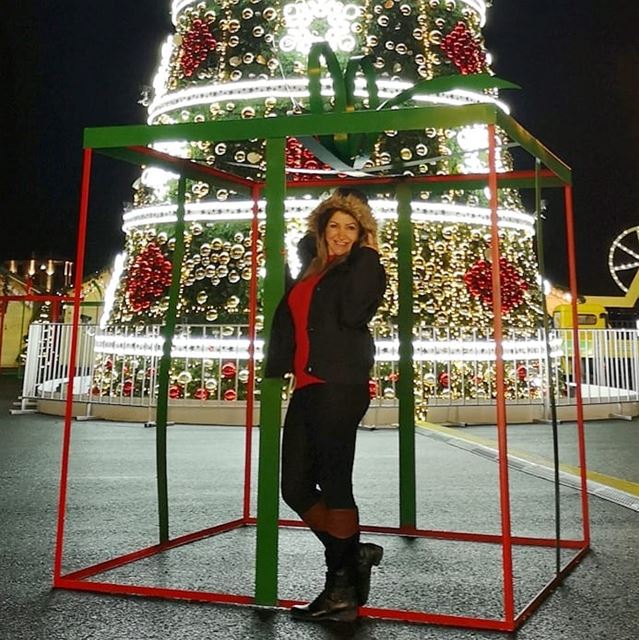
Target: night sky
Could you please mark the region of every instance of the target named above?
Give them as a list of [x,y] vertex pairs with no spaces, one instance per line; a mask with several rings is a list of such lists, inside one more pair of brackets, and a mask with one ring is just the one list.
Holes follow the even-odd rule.
[[[143,123],[146,110],[137,103],[143,85],[150,84],[158,61],[161,42],[172,30],[169,0],[113,0],[106,2],[67,0],[29,0],[7,3],[0,28],[1,136],[2,157],[0,259],[36,257],[74,258],[83,127]],[[495,0],[484,32],[496,75],[521,85],[523,90],[501,92],[516,119],[573,169],[579,281],[582,293],[620,293],[608,274],[607,257],[611,241],[626,228],[639,225],[639,2],[635,0]],[[121,224],[122,205],[133,197],[129,186],[139,173],[134,167],[99,158],[95,160],[86,271],[94,271],[110,264],[115,253],[124,245]],[[548,203],[544,239],[549,276],[560,284],[566,284],[561,191],[543,194]]]

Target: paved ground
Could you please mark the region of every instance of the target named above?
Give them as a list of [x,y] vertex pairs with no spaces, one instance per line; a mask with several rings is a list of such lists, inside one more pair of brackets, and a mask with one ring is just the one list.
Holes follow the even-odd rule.
[[[8,409],[18,392],[11,380],[0,378],[0,576],[0,639],[7,639],[253,639],[319,639],[342,638],[393,640],[474,638],[484,640],[508,635],[362,619],[352,625],[293,623],[287,612],[50,590],[56,514],[62,420],[41,415],[9,416]],[[64,568],[67,572],[157,542],[154,473],[154,430],[135,424],[75,422],[73,428]],[[636,640],[639,627],[639,513],[591,496],[593,551],[515,636],[520,640],[595,639]],[[490,545],[378,536],[387,553],[375,577],[370,605],[488,616],[501,615],[500,548]],[[237,428],[180,426],[169,428],[169,488],[172,536],[193,531],[235,518],[240,514],[243,436]],[[417,437],[418,527],[461,531],[498,532],[497,469],[493,461],[441,438]],[[109,581],[250,594],[254,584],[254,528],[243,528],[165,553],[109,573]],[[359,434],[355,479],[363,523],[394,526],[398,519],[397,433],[387,429]],[[280,530],[279,597],[303,600],[314,595],[322,579],[321,552],[313,537],[303,530]],[[590,467],[613,478],[637,482],[637,420],[630,422],[590,423],[587,428]],[[517,535],[553,535],[553,484],[514,469],[510,471],[513,530]],[[517,547],[514,554],[518,606],[528,601],[552,575],[555,555],[544,550]],[[510,447],[543,457],[550,457],[549,430],[545,425],[518,425],[509,430]],[[561,487],[563,536],[579,536],[579,495],[570,487]],[[562,463],[574,464],[574,426],[560,425]],[[459,435],[494,440],[494,427],[456,430]],[[282,516],[292,515],[282,506]]]

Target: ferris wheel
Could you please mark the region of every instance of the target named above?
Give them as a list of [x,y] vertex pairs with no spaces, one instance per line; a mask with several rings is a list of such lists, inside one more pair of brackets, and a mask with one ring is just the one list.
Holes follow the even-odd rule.
[[625,230],[620,235],[616,237],[611,246],[609,253],[609,268],[611,275],[622,291],[627,292],[639,269],[639,225]]

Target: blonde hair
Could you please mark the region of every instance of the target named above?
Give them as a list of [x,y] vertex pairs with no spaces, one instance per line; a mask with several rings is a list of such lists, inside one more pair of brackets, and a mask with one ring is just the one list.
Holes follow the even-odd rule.
[[377,235],[377,225],[365,195],[355,190],[349,189],[338,189],[328,198],[320,203],[311,213],[308,220],[308,231],[314,235],[316,244],[316,255],[303,275],[303,278],[322,272],[345,260],[347,256],[339,257],[329,263],[328,249],[325,239],[325,233],[327,225],[333,213],[339,211],[349,215],[358,223],[359,231],[359,237],[358,244],[365,240],[370,233],[375,239]]

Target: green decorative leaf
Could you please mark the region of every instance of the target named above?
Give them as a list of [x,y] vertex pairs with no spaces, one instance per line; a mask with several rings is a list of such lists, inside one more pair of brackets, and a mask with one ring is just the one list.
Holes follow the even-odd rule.
[[401,92],[396,96],[379,105],[378,110],[391,108],[412,99],[416,95],[431,95],[459,89],[469,91],[481,91],[487,89],[520,89],[520,86],[492,75],[487,74],[459,75],[444,76],[424,80]]

